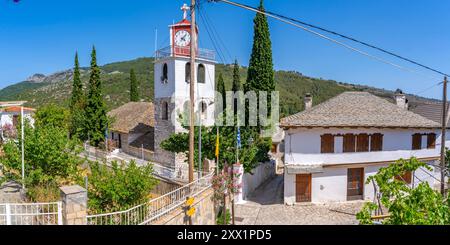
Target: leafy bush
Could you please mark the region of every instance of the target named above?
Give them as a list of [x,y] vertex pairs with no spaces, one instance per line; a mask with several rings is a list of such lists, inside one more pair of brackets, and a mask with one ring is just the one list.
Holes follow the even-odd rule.
[[[414,158],[407,160],[401,159],[385,168],[381,168],[377,174],[368,178],[367,183],[375,181],[378,186],[382,196],[380,201],[383,206],[388,209],[389,217],[383,220],[383,224],[404,225],[446,225],[450,224],[450,203],[449,199],[445,199],[440,193],[432,189],[427,182],[420,183],[413,189],[403,181],[397,179],[396,176],[401,176],[408,172],[413,172],[420,168],[431,169],[428,165]],[[367,203],[357,215],[357,218],[361,224],[373,224],[371,217],[372,212],[380,208],[373,203]]]
[[88,178],[88,195],[89,199],[88,204],[90,210],[94,212],[112,212],[125,209],[133,205],[139,204],[149,199],[150,191],[157,185],[158,180],[153,177],[153,165],[137,166],[133,160],[127,167],[124,163],[112,162],[111,166],[107,166],[96,162],[90,164],[91,173]]
[[[216,224],[219,225],[227,225],[231,224],[231,214],[229,209],[227,209],[226,212],[226,224],[224,224],[224,222],[223,211],[219,212],[219,213],[216,219]],[[221,210],[223,210],[222,207]]]

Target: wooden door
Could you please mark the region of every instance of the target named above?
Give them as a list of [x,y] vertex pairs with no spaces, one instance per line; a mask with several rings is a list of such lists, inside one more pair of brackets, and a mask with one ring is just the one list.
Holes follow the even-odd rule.
[[347,187],[347,200],[359,200],[363,199],[364,179],[364,168],[349,168],[348,171],[347,178],[348,176]]
[[122,147],[122,140],[120,132],[118,135],[118,148],[121,149]]
[[296,202],[311,202],[311,182],[312,178],[311,174],[299,174],[297,175],[296,176]]
[[13,121],[12,119],[13,123],[13,127],[16,128],[18,126],[19,122],[18,123],[19,119],[19,116],[17,115],[13,115]]

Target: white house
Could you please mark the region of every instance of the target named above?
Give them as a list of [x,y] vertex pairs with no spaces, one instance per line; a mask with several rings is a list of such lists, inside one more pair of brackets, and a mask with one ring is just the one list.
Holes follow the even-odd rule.
[[[6,137],[7,131],[11,130],[15,130],[17,126],[21,123],[19,120],[21,113],[21,107],[19,106],[9,106],[1,107],[0,105],[0,138],[3,139]],[[35,109],[26,107],[23,107],[24,119],[29,121],[31,125],[34,125],[34,120],[33,116],[35,111]]]
[[414,157],[429,164],[433,168],[431,172],[421,168],[413,174],[409,173],[402,177],[408,182],[412,184],[427,180],[431,186],[437,187],[438,183],[435,178],[440,179],[439,168],[434,168],[440,156],[440,124],[424,117],[407,110],[403,93],[396,96],[397,105],[386,100],[366,92],[345,92],[319,105],[312,107],[312,103],[305,103],[306,111],[281,119],[281,126],[285,131],[285,147],[284,200],[286,204],[293,204],[297,202],[311,202],[315,203],[332,202],[363,199],[374,200],[374,188],[372,184],[365,184],[366,179],[370,176],[376,174],[380,168],[393,163],[400,158],[407,159]]

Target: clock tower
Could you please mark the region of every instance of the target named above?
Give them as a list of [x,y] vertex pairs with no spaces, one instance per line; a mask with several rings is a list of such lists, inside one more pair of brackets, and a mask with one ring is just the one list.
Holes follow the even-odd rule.
[[[163,150],[160,146],[161,142],[168,138],[174,133],[188,132],[185,128],[180,118],[185,118],[189,113],[189,104],[190,98],[189,94],[191,65],[190,62],[190,51],[191,45],[195,45],[196,49],[195,75],[196,79],[195,84],[195,108],[196,122],[204,126],[214,126],[215,73],[215,55],[214,51],[202,49],[198,49],[198,43],[195,44],[191,43],[191,23],[187,18],[189,8],[185,3],[181,9],[183,12],[183,19],[177,23],[169,26],[170,46],[161,49],[156,52],[154,67],[154,95],[155,119],[156,123],[155,128],[154,142],[155,146],[154,160],[170,168],[174,168],[186,178],[188,173],[187,168],[186,156],[183,154],[177,154]],[[198,35],[198,26],[196,30]]]

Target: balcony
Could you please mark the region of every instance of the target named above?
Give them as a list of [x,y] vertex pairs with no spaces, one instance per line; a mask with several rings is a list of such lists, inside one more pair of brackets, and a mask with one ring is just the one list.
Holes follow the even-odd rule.
[[394,162],[400,158],[407,159],[414,157],[421,159],[439,159],[439,150],[437,147],[436,149],[410,150],[385,151],[371,152],[341,153],[319,154],[313,154],[285,153],[285,163],[286,167],[293,169],[300,167],[303,168],[320,169],[326,166],[332,166],[354,164],[375,163],[390,162]]
[[[190,47],[171,46],[167,46],[169,47],[166,47],[156,51],[155,57],[157,60],[160,59],[168,57],[190,57]],[[198,59],[208,60],[213,61],[215,60],[215,52],[211,50],[203,49],[197,49],[197,53],[196,55]]]

